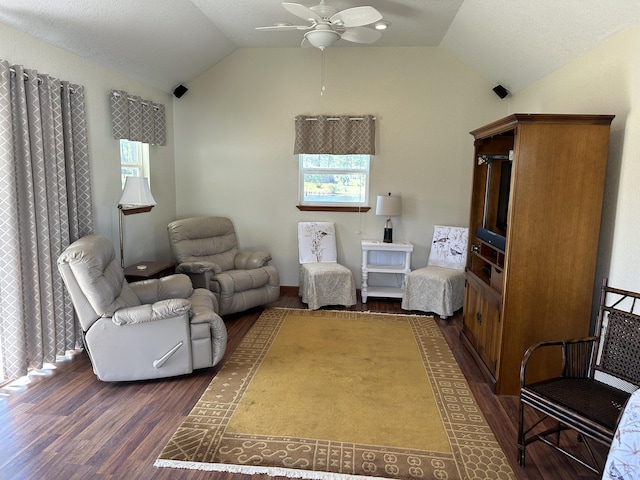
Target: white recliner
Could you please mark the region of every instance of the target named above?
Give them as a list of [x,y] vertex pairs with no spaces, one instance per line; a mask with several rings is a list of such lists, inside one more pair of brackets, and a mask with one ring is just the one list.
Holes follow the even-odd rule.
[[323,306],[336,305],[351,306],[356,304],[356,291],[355,284],[351,270],[337,262],[337,254],[335,224],[331,222],[298,222],[298,242],[300,269],[299,292],[302,302],[307,304],[309,309],[314,310]]
[[267,264],[272,258],[270,252],[239,250],[235,229],[231,220],[225,217],[193,217],[173,221],[168,226],[169,240],[173,254],[178,263],[177,272],[189,275],[194,286],[204,288],[213,292],[218,300],[220,308],[219,312],[222,316],[266,305],[277,300],[280,295],[280,283],[278,271],[275,267]]
[[453,315],[453,313],[463,307],[465,292],[465,272],[468,236],[468,228],[435,225],[434,234],[427,266],[410,272],[406,278],[405,290],[402,301],[401,308],[405,310],[415,310],[435,313],[444,319]]
[[127,284],[113,245],[105,236],[88,235],[71,244],[58,259],[58,267],[73,304],[84,333],[84,343],[97,377],[104,381],[126,381],[159,378],[191,373],[195,369],[213,367],[223,358],[227,343],[227,332],[223,321],[217,313],[217,301],[212,293],[204,289],[194,289],[188,275],[177,275]]

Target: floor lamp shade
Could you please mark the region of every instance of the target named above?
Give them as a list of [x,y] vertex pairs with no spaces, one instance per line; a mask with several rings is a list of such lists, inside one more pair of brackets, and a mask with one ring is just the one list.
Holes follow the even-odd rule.
[[125,181],[125,185],[118,206],[125,214],[138,213],[142,212],[126,212],[129,210],[136,210],[142,208],[148,208],[148,212],[152,207],[157,205],[151,193],[149,185],[148,179],[143,177],[138,177],[128,176]]
[[148,179],[143,177],[138,177],[128,176],[125,180],[125,185],[118,205],[119,213],[119,226],[120,244],[121,266],[124,269],[124,246],[123,223],[123,214],[126,215],[148,212],[157,204],[151,193]]
[[385,223],[383,242],[388,243],[392,243],[392,227],[391,216],[399,216],[402,212],[402,206],[401,197],[397,196],[393,196],[389,193],[388,195],[377,195],[376,211],[376,215],[388,217]]

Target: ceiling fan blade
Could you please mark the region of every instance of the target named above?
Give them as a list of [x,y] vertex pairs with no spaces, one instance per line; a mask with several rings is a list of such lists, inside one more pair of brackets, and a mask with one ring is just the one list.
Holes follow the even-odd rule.
[[255,28],[256,30],[275,31],[280,31],[303,30],[309,30],[312,26],[292,25],[275,25],[271,26],[264,26]]
[[343,34],[342,32],[341,38],[348,41],[356,43],[362,43],[366,44],[374,42],[380,38],[381,34],[379,31],[375,30],[365,27],[353,27],[351,28],[347,28]]
[[318,22],[323,19],[316,13],[307,7],[303,5],[295,3],[283,2],[282,5],[286,10],[295,15],[303,19],[307,20],[311,22]]
[[346,27],[356,27],[368,25],[382,19],[383,17],[376,9],[370,6],[360,6],[346,9],[338,12],[330,18],[331,23],[338,23]]

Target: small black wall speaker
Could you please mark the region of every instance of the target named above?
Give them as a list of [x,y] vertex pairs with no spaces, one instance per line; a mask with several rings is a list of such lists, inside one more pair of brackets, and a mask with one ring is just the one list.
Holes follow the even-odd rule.
[[181,84],[175,88],[173,92],[175,96],[175,97],[180,98],[188,91],[188,88]]
[[501,85],[498,85],[492,89],[501,99],[504,99],[508,94],[509,93],[508,90]]

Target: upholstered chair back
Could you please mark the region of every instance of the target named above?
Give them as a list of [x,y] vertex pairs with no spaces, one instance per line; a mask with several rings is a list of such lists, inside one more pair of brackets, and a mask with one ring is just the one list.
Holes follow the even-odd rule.
[[457,227],[434,225],[434,233],[427,265],[449,268],[456,270],[464,271],[466,264],[468,236],[468,228],[464,227]]
[[168,231],[173,254],[178,263],[205,261],[214,263],[220,266],[223,271],[234,269],[234,261],[238,252],[236,235],[233,224],[230,219],[223,217],[194,217],[172,222],[169,226]]
[[298,238],[299,264],[319,262],[337,262],[337,254],[335,224],[332,222],[299,222],[298,227]]
[[140,300],[125,280],[123,270],[115,254],[113,244],[105,237],[94,235],[90,235],[80,239],[65,250],[58,260],[58,267],[71,297],[82,328],[86,332],[96,320],[102,317],[111,317],[116,310],[126,307],[137,306],[141,304]]

